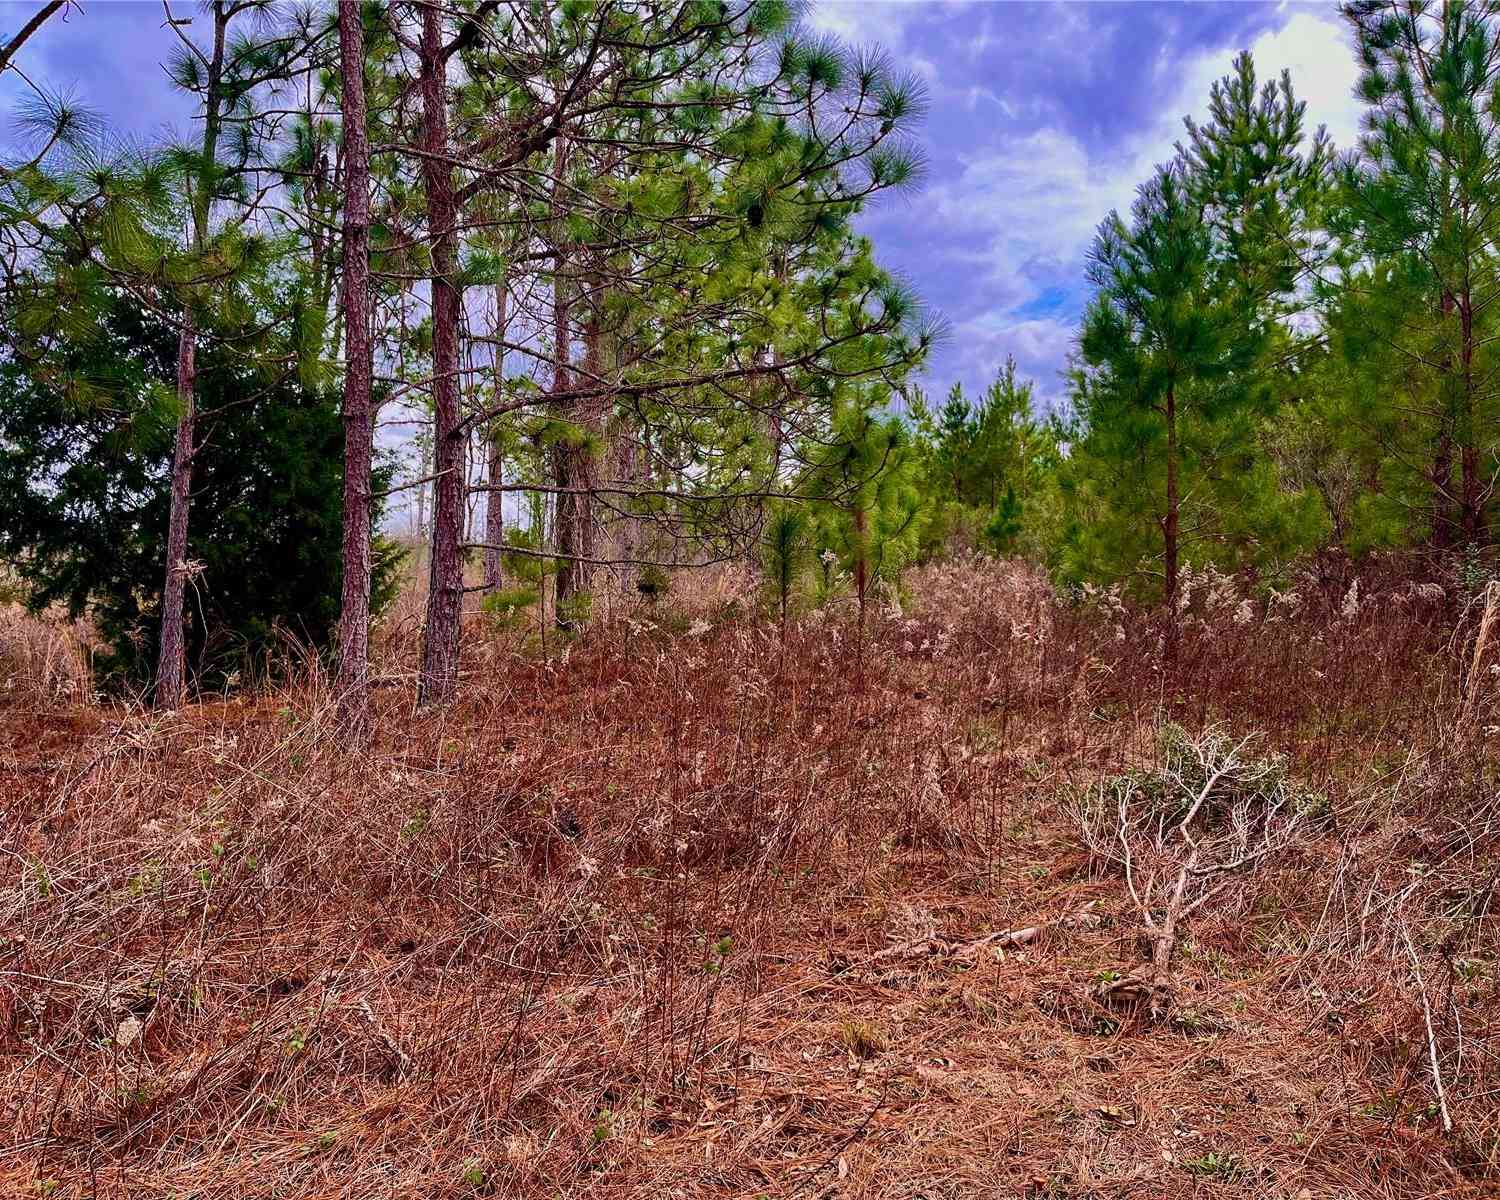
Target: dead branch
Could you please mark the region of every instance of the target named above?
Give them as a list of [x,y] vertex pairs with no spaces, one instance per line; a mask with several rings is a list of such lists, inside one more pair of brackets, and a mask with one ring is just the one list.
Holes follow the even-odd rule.
[[1103,919],[1092,912],[1094,901],[1081,909],[1058,920],[1012,930],[993,933],[970,941],[958,942],[934,935],[898,943],[872,955],[870,961],[902,960],[925,957],[943,957],[962,961],[975,959],[984,948],[1004,949],[1018,948],[1036,941],[1045,935],[1060,931],[1097,928]]
[[1121,866],[1129,894],[1140,915],[1151,950],[1146,964],[1098,986],[1096,997],[1112,1002],[1147,1003],[1152,1021],[1164,1020],[1175,1000],[1171,964],[1186,920],[1269,857],[1287,847],[1298,829],[1302,811],[1280,758],[1254,759],[1244,753],[1254,734],[1235,742],[1213,729],[1194,738],[1171,726],[1160,733],[1164,764],[1159,773],[1146,777],[1121,776],[1101,783],[1074,813],[1090,851]]

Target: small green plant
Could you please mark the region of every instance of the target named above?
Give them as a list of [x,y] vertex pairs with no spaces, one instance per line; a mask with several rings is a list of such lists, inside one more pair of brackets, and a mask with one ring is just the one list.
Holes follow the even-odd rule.
[[1170,1020],[1172,1025],[1190,1036],[1217,1031],[1218,1026],[1216,1022],[1196,1009],[1189,1007],[1178,1007],[1171,1012]]
[[51,899],[53,887],[49,870],[41,860],[33,858],[27,861],[23,873],[23,880],[32,887],[41,899]]
[[1477,543],[1470,541],[1464,548],[1457,568],[1458,582],[1463,592],[1470,597],[1479,596],[1490,582],[1496,578],[1493,566],[1485,560],[1485,555]]
[[485,596],[481,603],[481,609],[488,617],[493,628],[497,630],[514,630],[526,624],[528,610],[538,602],[541,593],[535,587],[523,586],[496,591]]
[[1362,1105],[1360,1109],[1361,1114],[1371,1119],[1386,1120],[1394,1120],[1399,1116],[1402,1106],[1402,1100],[1398,1094],[1393,1093],[1380,1096]]
[[592,1134],[593,1141],[596,1145],[601,1144],[608,1140],[614,1135],[617,1117],[610,1109],[602,1109],[599,1113]]
[[409,840],[417,837],[426,829],[430,821],[430,811],[425,807],[420,807],[403,824],[399,832],[400,839]]
[[478,1159],[470,1158],[465,1160],[462,1166],[460,1178],[462,1183],[473,1189],[481,1189],[486,1185],[487,1177],[483,1163]]
[[1215,1151],[1210,1151],[1202,1155],[1181,1160],[1183,1167],[1191,1173],[1206,1178],[1216,1178],[1229,1183],[1241,1177],[1244,1172],[1243,1162],[1237,1155]]
[[722,971],[724,964],[733,948],[732,936],[724,935],[713,946],[703,968],[707,974],[718,974]]
[[1452,965],[1455,973],[1466,982],[1472,982],[1483,977],[1487,970],[1488,965],[1483,959],[1455,958]]
[[762,566],[766,576],[768,594],[777,611],[783,640],[785,636],[788,618],[800,579],[810,559],[810,522],[805,509],[787,502],[777,505],[767,521],[761,549]]
[[158,890],[165,878],[165,867],[159,862],[152,859],[145,862],[138,873],[131,878],[128,884],[129,894],[134,898],[138,898]]
[[562,630],[575,630],[588,623],[591,615],[593,598],[590,592],[580,592],[564,601],[559,602],[557,606],[557,623]]
[[125,1108],[137,1108],[149,1105],[155,1095],[155,1089],[152,1085],[144,1083],[133,1086],[123,1086],[116,1090],[120,1103]]

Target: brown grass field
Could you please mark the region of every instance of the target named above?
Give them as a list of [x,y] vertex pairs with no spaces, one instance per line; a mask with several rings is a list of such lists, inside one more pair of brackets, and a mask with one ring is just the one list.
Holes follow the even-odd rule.
[[[1483,607],[1390,577],[1306,581],[1284,600],[1247,602],[1228,580],[1197,579],[1175,656],[1165,651],[1158,622],[1100,595],[1065,604],[1029,569],[967,560],[914,572],[905,609],[872,608],[864,635],[847,604],[798,617],[784,645],[736,575],[615,614],[566,647],[472,627],[462,701],[442,714],[413,711],[411,617],[386,621],[376,741],[356,754],[341,744],[315,667],[288,683],[163,714],[90,696],[72,635],[7,610],[0,640],[0,1197],[281,1197],[1105,1197],[1408,1198],[1500,1195],[1500,932],[1494,896],[1500,865],[1490,632]],[[1141,963],[1142,915],[1120,865],[1083,837],[1073,814],[1101,778],[1157,766],[1155,727],[1170,719],[1193,734],[1215,725],[1289,759],[1297,786],[1320,801],[1296,840],[1233,877],[1187,921],[1173,960],[1175,1004],[1160,1021],[1109,988]]]

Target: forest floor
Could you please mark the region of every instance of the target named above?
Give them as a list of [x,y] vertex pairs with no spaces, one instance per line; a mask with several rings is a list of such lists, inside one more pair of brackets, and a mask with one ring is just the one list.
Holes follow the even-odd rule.
[[[471,638],[461,701],[442,714],[414,711],[404,643],[389,645],[375,741],[354,753],[335,735],[319,680],[162,714],[14,688],[0,714],[0,1196],[239,1197],[1172,1197],[1401,1198],[1500,1195],[1500,928],[1492,911],[1500,834],[1474,647],[1445,605],[1396,581],[1351,604],[1343,589],[1247,611],[1225,581],[1203,581],[1173,663],[1151,625],[1104,596],[1065,606],[1023,569],[961,562],[919,573],[905,611],[871,610],[863,637],[848,606],[798,618],[786,639],[732,596],[682,608],[646,606],[546,655],[506,634]],[[1194,731],[1219,723],[1280,754],[1329,807],[1314,830],[1193,914],[1173,962],[1175,1003],[1164,1020],[1100,997],[1141,962],[1142,918],[1121,871],[1080,838],[1075,801],[1115,772],[1152,770],[1165,718]]]

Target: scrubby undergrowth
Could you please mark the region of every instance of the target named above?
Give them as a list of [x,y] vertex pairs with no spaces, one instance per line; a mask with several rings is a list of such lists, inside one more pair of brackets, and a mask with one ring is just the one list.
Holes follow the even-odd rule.
[[[474,645],[461,702],[443,714],[414,712],[395,618],[374,745],[355,756],[338,742],[321,682],[155,715],[17,687],[0,700],[0,1195],[237,1196],[653,1196],[1482,1196],[1500,1177],[1493,1025],[1500,1013],[1496,782],[1490,751],[1490,636],[1442,590],[1374,580],[1248,601],[1225,579],[1194,582],[1174,657],[1157,622],[1098,594],[1061,601],[1029,570],[971,561],[928,568],[911,578],[906,612],[873,608],[862,639],[853,612],[836,607],[793,620],[783,653],[776,626],[721,593],[640,605],[544,657],[508,632]],[[1142,917],[1117,858],[1073,822],[1077,797],[1113,777],[1150,780],[1167,720],[1195,735],[1211,725],[1285,759],[1300,805],[1299,835],[1190,914],[1174,948],[1174,1004],[1156,1019],[1108,986],[1143,960]]]

